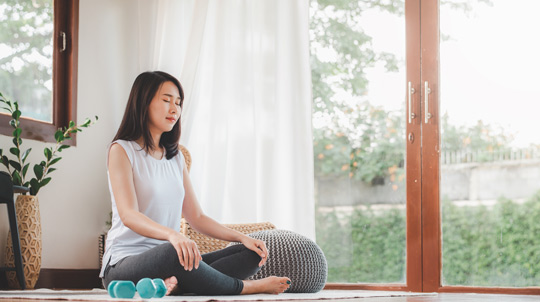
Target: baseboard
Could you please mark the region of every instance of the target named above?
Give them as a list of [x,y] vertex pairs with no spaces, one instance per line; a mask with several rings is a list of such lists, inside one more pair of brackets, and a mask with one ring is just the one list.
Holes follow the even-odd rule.
[[[99,277],[99,269],[51,269],[45,268],[40,270],[40,275],[35,287],[36,288],[65,289],[84,289],[101,288],[102,286],[101,280]],[[7,280],[4,273],[0,273],[0,288],[7,288]]]
[[0,289],[7,289],[8,281],[7,283],[6,274],[5,272],[0,272]]

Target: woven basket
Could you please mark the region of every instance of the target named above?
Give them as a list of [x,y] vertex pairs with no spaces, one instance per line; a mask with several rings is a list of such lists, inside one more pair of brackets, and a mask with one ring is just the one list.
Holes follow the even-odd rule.
[[[18,195],[15,204],[20,241],[26,287],[28,289],[33,289],[39,277],[41,267],[42,245],[42,238],[39,205],[37,197],[29,195]],[[14,267],[14,257],[11,236],[11,232],[9,230],[6,248],[5,259],[5,266]],[[11,271],[6,272],[9,288],[20,288],[15,272]]]
[[[194,241],[197,245],[201,254],[206,253],[225,248],[229,243],[229,242],[212,238],[202,234],[193,229],[185,219],[182,219],[181,230],[182,234]],[[259,231],[275,229],[275,227],[272,223],[268,222],[264,222],[260,223],[236,224],[225,224],[225,226],[232,229],[244,234],[248,234]]]

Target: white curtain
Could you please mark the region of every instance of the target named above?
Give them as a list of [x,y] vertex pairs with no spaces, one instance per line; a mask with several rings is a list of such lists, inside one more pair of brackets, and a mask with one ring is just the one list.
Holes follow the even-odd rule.
[[140,47],[148,51],[140,51],[140,70],[161,69],[178,76],[185,89],[186,97],[182,119],[182,143],[190,150],[193,158],[191,176],[199,202],[208,215],[223,223],[237,223],[270,221],[279,228],[295,231],[310,238],[315,239],[313,181],[313,160],[311,122],[311,83],[309,62],[308,13],[309,1],[289,0],[224,0],[172,1],[162,0],[153,2],[141,0],[139,4],[140,18],[150,23],[140,25]]

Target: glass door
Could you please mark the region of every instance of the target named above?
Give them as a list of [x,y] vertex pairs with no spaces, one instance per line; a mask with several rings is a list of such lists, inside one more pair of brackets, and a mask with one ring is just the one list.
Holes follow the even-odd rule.
[[[363,284],[364,288],[391,287],[400,289],[421,290],[420,173],[420,127],[419,123],[409,123],[403,112],[408,109],[406,78],[413,77],[418,85],[419,77],[419,1],[395,1],[391,4],[360,0],[350,1],[312,1],[310,9],[311,62],[313,91],[313,116],[316,217],[316,230],[317,242],[325,253],[329,268],[328,282]],[[418,140],[407,143],[407,133],[415,131]],[[412,36],[416,43],[406,42],[406,36]],[[418,100],[412,100],[418,106]]]
[[540,273],[540,235],[540,143],[538,110],[533,109],[540,100],[540,44],[536,33],[540,25],[537,15],[540,10],[540,2],[535,0],[472,1],[460,10],[453,9],[464,1],[450,0],[441,4],[440,12],[440,200],[442,239],[442,261],[441,286],[518,287],[537,286]]
[[[467,292],[538,293],[538,277],[540,273],[540,223],[540,136],[535,132],[539,125],[534,104],[540,100],[539,47],[535,33],[540,24],[535,15],[540,9],[538,0],[423,1],[419,0],[395,1],[374,6],[371,1],[312,1],[311,7],[311,47],[314,100],[313,113],[317,215],[317,240],[328,258],[330,283],[338,283],[343,288],[376,289],[394,289],[433,292]],[[356,283],[348,287],[342,283]]]

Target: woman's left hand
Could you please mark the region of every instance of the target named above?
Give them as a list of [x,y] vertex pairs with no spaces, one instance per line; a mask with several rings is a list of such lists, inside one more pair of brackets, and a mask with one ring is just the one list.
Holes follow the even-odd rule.
[[245,236],[241,241],[242,244],[247,248],[255,252],[261,257],[261,261],[259,263],[259,267],[263,266],[266,262],[268,258],[268,251],[267,249],[264,241]]

